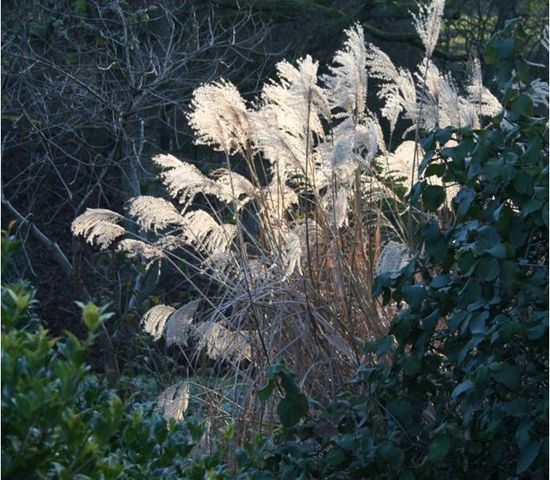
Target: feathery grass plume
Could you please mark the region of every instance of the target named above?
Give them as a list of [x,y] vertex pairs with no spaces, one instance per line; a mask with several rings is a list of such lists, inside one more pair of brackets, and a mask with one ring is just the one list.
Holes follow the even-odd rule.
[[295,190],[283,183],[278,182],[274,179],[270,184],[262,189],[264,197],[262,214],[266,223],[277,231],[286,225],[285,216],[289,211],[299,203],[299,197]]
[[[346,120],[333,129],[333,141],[320,144],[316,150],[319,160],[316,176],[318,189],[331,184],[335,181],[342,185],[350,186],[355,179],[355,172],[359,169],[367,169],[378,151],[378,147],[382,142],[378,139],[382,132],[376,119],[366,118],[363,124],[353,125]],[[332,196],[331,192],[327,192],[326,196]]]
[[182,210],[184,213],[197,194],[210,194],[223,197],[225,199],[226,197],[214,181],[202,174],[199,169],[190,163],[184,162],[171,155],[162,154],[153,157],[152,161],[163,169],[160,177],[168,192],[172,198],[177,199],[182,206]]
[[150,196],[140,196],[131,198],[128,202],[127,210],[130,215],[135,218],[138,224],[146,230],[156,232],[170,226],[183,226],[185,222],[184,218],[179,213],[172,203],[161,198]]
[[214,171],[210,174],[215,180],[217,184],[221,186],[225,190],[234,191],[236,198],[239,198],[244,195],[251,197],[255,197],[257,188],[245,177],[235,172],[224,168],[221,168]]
[[194,300],[175,310],[169,317],[166,322],[164,333],[165,340],[168,346],[173,345],[178,345],[183,346],[187,345],[188,340],[192,334],[192,322],[200,301]]
[[397,68],[386,54],[370,43],[366,52],[366,64],[368,73],[370,77],[381,81],[377,90],[377,97],[384,101],[384,105],[380,112],[383,117],[387,119],[390,125],[390,135],[394,131],[396,123],[402,111],[404,110],[409,112],[416,111],[417,96],[415,84],[412,75],[409,70],[402,68]]
[[503,111],[503,107],[496,97],[483,84],[481,66],[480,60],[476,57],[473,61],[468,83],[466,87],[466,90],[468,94],[468,99],[473,106],[478,117],[484,116],[489,117],[493,117],[498,115]]
[[431,57],[438,41],[445,5],[445,0],[432,0],[429,5],[419,5],[419,11],[418,15],[412,13],[414,27],[422,42],[425,48],[427,58]]
[[144,259],[149,267],[154,261],[163,259],[165,256],[164,249],[160,248],[155,245],[146,243],[140,240],[134,239],[123,239],[116,245],[116,251],[124,253],[129,258]]
[[273,166],[282,181],[286,181],[289,175],[297,173],[303,175],[312,172],[311,148],[316,140],[322,140],[325,134],[321,118],[330,118],[330,109],[324,92],[317,84],[317,75],[318,63],[313,61],[310,55],[297,61],[297,69],[285,61],[277,63],[278,82],[273,81],[266,84],[262,90],[260,108],[251,115],[252,138],[255,146]]
[[408,182],[410,181],[411,169],[416,148],[416,143],[413,141],[403,141],[392,153],[380,158],[380,162],[383,169],[383,175],[392,175],[396,177],[406,177]]
[[[144,230],[139,234],[153,233],[152,239],[123,239],[117,247],[132,256],[142,256],[149,262],[159,259],[184,263],[186,268],[179,270],[201,295],[201,306],[195,298],[178,310],[160,305],[145,314],[143,326],[156,340],[163,336],[169,345],[192,345],[189,362],[199,362],[203,350],[214,363],[226,362],[223,368],[248,383],[257,383],[266,364],[284,356],[296,371],[306,390],[328,398],[332,387],[356,368],[363,340],[385,334],[390,314],[370,294],[375,271],[395,273],[410,255],[405,245],[392,241],[383,248],[382,239],[408,239],[401,198],[392,176],[406,176],[410,186],[414,155],[422,154],[413,141],[406,141],[388,153],[378,118],[366,107],[367,75],[378,85],[377,96],[384,102],[380,114],[388,121],[392,134],[399,118],[406,120],[412,129],[449,125],[455,126],[477,125],[481,118],[496,112],[500,105],[482,85],[480,72],[475,70],[465,94],[460,91],[452,78],[430,61],[441,21],[443,1],[435,0],[430,8],[423,7],[416,23],[428,53],[417,74],[394,66],[389,57],[372,45],[365,48],[361,25],[348,28],[344,46],[337,52],[328,73],[318,80],[318,64],[309,55],[295,63],[279,62],[276,79],[264,84],[259,99],[248,108],[233,84],[223,81],[201,86],[195,92],[188,117],[196,142],[230,154],[240,154],[248,171],[241,174],[222,168],[206,177],[197,167],[166,154],[152,159],[161,169],[160,178],[171,197],[181,203],[182,209],[161,198],[141,197],[130,200],[130,211]],[[198,193],[207,196],[201,210],[191,206]],[[223,223],[229,211],[236,223]],[[257,175],[259,166],[267,168],[266,176]],[[90,232],[91,225],[77,231]],[[121,222],[119,217],[103,221]]]
[[302,266],[307,256],[307,252],[315,251],[315,248],[321,246],[321,242],[323,231],[315,221],[310,219],[305,219],[291,228],[283,234],[283,241],[281,249],[282,254],[281,258],[283,265],[283,274],[282,281],[286,280],[293,274],[295,270],[302,276],[303,270]]
[[405,267],[410,260],[411,256],[409,249],[403,244],[392,240],[385,245],[380,256],[377,266],[377,274],[385,274],[390,276],[397,275],[400,270]]
[[156,408],[163,416],[167,421],[172,419],[178,422],[182,420],[189,404],[190,394],[190,384],[187,382],[181,382],[170,386],[161,393],[158,398]]
[[[296,61],[297,67],[293,67],[290,63],[283,61],[276,66],[281,84],[286,86],[291,95],[295,98],[301,98],[305,105],[309,104],[316,111],[318,116],[323,117],[328,120],[331,118],[330,106],[324,90],[317,84],[318,80],[317,73],[319,64],[309,54],[304,57]],[[308,118],[306,123],[310,125],[311,130],[317,135],[322,136],[323,130],[315,118]],[[277,101],[275,96],[271,101]]]
[[141,319],[141,326],[144,331],[153,337],[156,342],[162,337],[166,323],[169,317],[175,312],[175,308],[165,305],[156,305],[147,311]]
[[127,233],[125,229],[116,223],[123,220],[123,216],[115,212],[105,209],[92,209],[88,208],[85,212],[75,219],[72,223],[71,230],[74,235],[84,237],[86,241],[92,245],[96,245],[102,249],[106,249],[115,241]]
[[230,155],[239,152],[246,151],[249,135],[249,118],[246,106],[236,87],[230,81],[221,80],[212,84],[203,85],[194,91],[188,118],[189,124],[195,133],[195,142],[199,144],[208,145],[217,150],[223,151]]
[[353,123],[357,123],[365,113],[366,105],[367,88],[366,51],[363,29],[359,24],[355,24],[344,32],[347,38],[342,49],[337,51],[333,58],[334,65],[329,67],[331,75],[323,75],[321,79],[325,85],[326,93],[331,109],[336,110],[335,119],[350,118]]
[[237,233],[237,229],[236,225],[230,224],[220,224],[208,213],[205,210],[199,209],[185,213],[182,223],[184,236],[198,251],[209,253],[223,252],[227,250]]
[[292,231],[287,231],[284,240],[284,246],[283,255],[284,273],[282,279],[285,280],[297,269],[300,274],[302,274],[301,263],[301,259],[303,254],[301,238]]
[[164,337],[168,346],[173,345],[186,346],[189,339],[193,339],[197,344],[199,350],[205,349],[208,356],[213,359],[228,359],[239,360],[251,358],[251,348],[247,332],[235,332],[214,321],[209,321],[193,324],[193,319],[200,301],[192,301],[177,310],[167,305],[157,305],[148,310],[142,318],[141,323],[142,329],[157,341]]
[[252,199],[257,196],[257,188],[245,177],[235,172],[224,168],[221,168],[211,172],[210,176],[214,179],[219,192],[218,197],[220,200],[224,200],[228,203],[234,202],[235,205],[238,211]]
[[[419,123],[423,129],[428,130],[438,127],[442,128],[451,126],[460,127],[468,126],[479,127],[479,119],[474,107],[467,99],[460,96],[455,80],[449,73],[441,74],[436,65],[430,59],[424,59],[420,65],[416,74],[420,91],[419,98],[419,110],[423,113]],[[407,117],[415,121],[416,111],[413,116]]]
[[547,110],[549,107],[549,83],[545,82],[540,79],[536,79],[530,82],[529,89],[529,94],[535,106],[544,106]]
[[209,321],[198,324],[195,328],[195,336],[200,348],[206,348],[207,355],[213,359],[230,359],[238,362],[245,359],[250,360],[252,357],[252,352],[248,336],[245,332],[235,332],[230,330],[217,322]]
[[348,214],[348,205],[349,201],[348,198],[351,193],[349,187],[342,187],[342,186],[331,191],[332,195],[325,197],[324,201],[327,217],[327,223],[332,226],[334,233],[340,228],[348,223],[347,212]]

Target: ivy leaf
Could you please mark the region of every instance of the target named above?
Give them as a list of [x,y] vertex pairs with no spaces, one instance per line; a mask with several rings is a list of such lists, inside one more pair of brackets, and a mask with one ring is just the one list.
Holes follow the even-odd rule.
[[336,441],[336,444],[342,449],[346,451],[353,452],[357,447],[357,442],[355,438],[350,434],[346,434]]
[[402,464],[404,460],[404,454],[403,450],[397,447],[390,441],[386,440],[380,444],[377,448],[377,453],[381,460],[391,464],[393,468],[398,469]]
[[533,462],[536,458],[539,452],[541,444],[541,441],[533,441],[521,450],[519,454],[516,473],[521,474],[525,472]]
[[444,128],[442,129],[438,129],[435,133],[435,137],[438,142],[442,145],[446,144],[451,138],[454,131],[450,128]]
[[369,341],[364,343],[363,350],[367,353],[375,353],[378,357],[382,356],[388,352],[392,347],[394,343],[393,340],[393,336],[387,335],[380,339],[373,341]]
[[512,38],[506,38],[496,43],[494,47],[499,58],[503,59],[511,57],[513,56],[516,45],[516,41]]
[[467,380],[456,386],[452,393],[452,399],[457,398],[462,394],[474,388],[474,385],[472,381],[468,380]]
[[257,393],[258,398],[262,401],[266,401],[271,395],[274,389],[274,382],[270,380],[267,384],[260,389]]
[[533,177],[528,173],[524,171],[520,171],[516,176],[513,183],[515,189],[518,193],[526,195],[531,195],[534,188],[534,184]]
[[443,187],[438,185],[427,185],[424,189],[422,193],[422,197],[424,205],[427,210],[434,211],[438,210],[445,200],[446,196],[445,191]]
[[411,355],[406,357],[403,361],[403,371],[406,376],[413,376],[419,373],[421,369],[421,359],[417,356]]
[[403,288],[403,296],[404,300],[408,303],[413,310],[420,308],[422,302],[426,296],[426,290],[423,286],[417,285],[408,285]]
[[442,274],[435,277],[430,283],[430,287],[436,289],[438,289],[447,286],[451,282],[451,278],[450,276],[446,274]]
[[442,177],[444,174],[446,169],[445,165],[438,163],[433,163],[429,165],[428,166],[425,171],[423,176],[426,178],[432,176]]
[[286,371],[282,371],[279,375],[281,380],[281,385],[285,391],[288,397],[293,398],[297,398],[300,394],[299,388],[296,384],[292,378]]
[[457,206],[457,215],[462,218],[469,210],[471,205],[475,198],[475,193],[470,189],[464,186],[458,193],[454,198],[453,201]]
[[346,458],[346,456],[343,450],[339,448],[335,448],[328,453],[325,459],[328,464],[332,466],[338,466],[345,462]]
[[528,443],[530,439],[529,426],[530,428],[529,422],[523,421],[519,426],[515,434],[515,439],[518,446],[522,451]]
[[493,374],[496,381],[503,384],[511,389],[517,389],[521,384],[521,371],[519,367],[507,362],[502,365],[501,369]]
[[307,414],[308,410],[308,404],[307,399],[304,394],[300,394],[294,398],[285,397],[279,403],[277,410],[278,415],[281,422],[284,427],[289,428],[297,424],[301,418]]
[[400,423],[407,424],[412,420],[413,406],[411,402],[405,399],[396,399],[388,404],[388,409],[391,413]]
[[512,111],[521,115],[528,116],[532,116],[534,108],[532,100],[529,95],[525,94],[521,94],[513,101],[512,106]]
[[489,316],[489,311],[483,311],[476,314],[472,314],[469,325],[471,333],[475,335],[478,334],[484,334],[487,328],[486,325],[486,321]]
[[430,461],[434,463],[439,462],[444,459],[447,455],[450,449],[450,440],[447,434],[438,434],[432,443],[429,450],[428,457]]

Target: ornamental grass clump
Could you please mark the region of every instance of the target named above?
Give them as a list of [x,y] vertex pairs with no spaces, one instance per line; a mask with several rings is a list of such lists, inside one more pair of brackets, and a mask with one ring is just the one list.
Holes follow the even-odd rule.
[[[242,99],[236,86],[225,79],[196,88],[187,116],[197,144],[208,146],[225,155],[225,166],[205,176],[196,165],[165,153],[152,157],[170,200],[148,196],[129,199],[126,217],[103,209],[90,209],[73,222],[73,232],[99,248],[112,248],[143,261],[145,266],[167,262],[180,272],[196,295],[191,302],[178,308],[156,305],[143,316],[142,326],[156,341],[162,338],[186,351],[203,352],[235,375],[241,413],[257,405],[252,394],[263,378],[264,368],[282,358],[296,370],[299,383],[322,399],[333,395],[336,386],[344,382],[363,359],[362,342],[383,337],[398,304],[384,307],[370,295],[374,276],[389,269],[395,274],[408,261],[412,247],[411,223],[424,213],[409,208],[396,186],[406,190],[417,177],[422,152],[418,141],[419,132],[439,127],[480,127],[484,120],[500,113],[503,107],[482,83],[480,61],[473,61],[468,84],[461,90],[450,73],[441,72],[431,58],[441,27],[444,1],[436,0],[414,17],[414,24],[426,51],[415,72],[394,65],[385,53],[365,41],[362,26],[355,24],[344,32],[345,40],[325,74],[319,75],[319,64],[309,55],[292,64],[284,60],[277,65],[277,77],[264,83],[260,96],[250,103]],[[383,104],[378,112],[371,111],[366,104],[368,83]],[[408,124],[400,146],[389,144],[399,120]],[[448,205],[456,189],[438,179]],[[240,174],[232,169],[238,158],[246,168]]]

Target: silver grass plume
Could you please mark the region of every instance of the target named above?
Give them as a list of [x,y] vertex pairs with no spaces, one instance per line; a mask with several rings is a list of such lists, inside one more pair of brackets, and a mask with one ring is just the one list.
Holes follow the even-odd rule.
[[366,58],[366,50],[363,29],[358,23],[344,31],[346,38],[342,49],[337,51],[333,59],[334,65],[329,67],[331,74],[322,76],[321,79],[325,85],[329,102],[332,109],[343,109],[343,111],[335,114],[335,118],[350,118],[355,124],[363,117],[366,107],[367,83]]
[[292,231],[288,231],[285,236],[285,246],[283,252],[284,271],[283,280],[286,280],[293,273],[295,269],[302,275],[301,264],[301,259],[303,254],[301,238]]
[[330,118],[330,109],[324,92],[317,84],[317,75],[318,63],[313,61],[310,55],[297,61],[297,68],[285,61],[277,63],[278,82],[272,81],[263,86],[260,109],[251,114],[252,137],[256,149],[262,152],[265,158],[271,162],[281,179],[286,179],[288,174],[312,172],[311,158],[309,158],[310,164],[306,166],[306,160],[312,151],[307,152],[307,145],[312,145],[315,138],[322,140],[324,136],[324,129],[321,121],[321,117]]
[[328,203],[328,211],[327,213],[329,224],[333,226],[334,234],[340,228],[348,223],[347,215],[348,211],[348,197],[350,193],[349,188],[339,187],[334,194],[330,195],[330,200]]
[[409,249],[403,244],[393,241],[389,241],[383,249],[377,264],[377,274],[381,275],[384,274],[391,276],[395,276],[404,267],[405,267],[410,260],[411,256]]
[[168,201],[161,198],[150,196],[140,196],[131,198],[128,202],[128,213],[135,218],[138,224],[146,230],[156,232],[169,226],[182,226],[184,223],[184,219],[176,209],[173,204]]
[[[276,66],[281,84],[287,87],[291,95],[295,98],[301,98],[306,104],[311,103],[317,114],[323,117],[327,120],[331,118],[330,107],[325,91],[318,84],[318,79],[317,75],[318,67],[318,62],[314,61],[310,55],[306,55],[305,57],[298,60],[295,67],[285,61],[280,62]],[[322,129],[314,128],[314,131],[320,136]]]
[[399,116],[403,110],[410,111],[416,109],[417,97],[415,84],[411,73],[406,69],[396,67],[390,59],[388,55],[374,45],[369,44],[366,54],[366,61],[369,77],[382,81],[377,89],[377,97],[384,101],[384,105],[380,112],[383,117],[387,119],[390,125],[390,132],[393,132]]
[[469,102],[460,96],[455,82],[450,74],[441,74],[436,65],[430,60],[426,58],[419,65],[416,75],[420,92],[418,96],[419,100],[419,111],[423,112],[419,119],[416,111],[405,117],[415,121],[419,121],[422,128],[429,130],[438,127],[449,127],[480,126],[477,117],[472,118]]
[[300,274],[302,273],[301,267],[302,261],[308,250],[312,251],[315,249],[317,242],[320,242],[322,238],[322,231],[316,222],[313,220],[306,219],[293,227],[290,231],[286,232],[284,236],[285,242],[283,260],[283,264],[284,278],[286,279],[297,269]]
[[153,157],[152,161],[163,169],[160,177],[172,198],[177,199],[182,206],[182,211],[186,210],[197,194],[211,194],[220,197],[227,201],[226,195],[214,181],[202,174],[198,168],[188,162],[183,162],[171,155],[165,155],[163,154]]
[[173,345],[178,345],[183,346],[187,345],[188,340],[192,332],[192,322],[200,301],[196,300],[188,303],[173,312],[166,321],[164,337],[168,346]]
[[85,212],[75,219],[72,223],[71,230],[74,235],[79,236],[83,236],[88,243],[98,246],[102,249],[106,249],[116,240],[127,233],[125,229],[116,223],[123,220],[123,216],[115,212],[105,209],[92,209],[88,208]]
[[203,210],[199,209],[186,213],[182,219],[183,234],[189,243],[193,245],[197,250],[208,253],[213,253],[227,250],[237,233],[237,229],[236,225],[230,224],[219,224],[210,214]]
[[163,416],[167,420],[173,419],[177,422],[182,421],[189,404],[190,390],[190,386],[188,382],[181,382],[170,386],[161,393],[158,398],[156,408]]
[[350,185],[354,178],[355,172],[358,168],[367,169],[377,153],[380,142],[379,137],[382,133],[377,122],[368,117],[361,124],[353,125],[349,119],[345,120],[334,129],[332,142],[325,142],[317,147],[317,151],[320,156],[319,164],[319,175],[325,178],[323,183],[318,183],[317,187],[321,188],[335,180],[344,185]]
[[384,176],[392,175],[393,176],[406,177],[408,182],[410,183],[410,177],[413,172],[411,172],[415,150],[417,147],[415,141],[404,141],[391,153],[379,159],[382,167]]
[[166,305],[156,305],[147,311],[142,318],[141,322],[141,326],[144,331],[153,337],[156,342],[162,337],[167,320],[172,315],[175,310],[174,308]]
[[151,265],[152,262],[165,258],[164,249],[137,239],[123,239],[116,245],[116,250],[125,254],[129,258],[139,258],[146,261],[147,265]]
[[225,203],[235,202],[238,211],[251,199],[256,197],[257,191],[256,187],[245,177],[235,172],[224,168],[220,168],[210,173],[211,177],[215,179],[216,188],[218,189],[218,199],[227,201]]
[[188,118],[189,124],[195,133],[195,142],[199,144],[208,145],[215,149],[231,154],[245,151],[249,137],[249,119],[246,106],[236,87],[231,82],[223,80],[214,83],[201,86],[194,91]]
[[496,98],[483,84],[481,66],[479,59],[475,58],[472,64],[468,85],[465,87],[468,94],[468,99],[474,107],[478,116],[482,116],[493,117],[499,115],[503,110],[501,103]]
[[430,58],[432,55],[438,40],[445,6],[445,0],[432,0],[429,5],[419,5],[419,11],[418,15],[412,14],[414,26],[425,48],[427,58]]
[[252,357],[252,352],[248,336],[245,332],[235,332],[230,330],[219,323],[211,321],[207,321],[199,324],[195,327],[195,336],[200,348],[205,348],[208,356],[213,359],[230,359],[236,361],[246,359],[250,360]]
[[284,224],[284,219],[287,212],[294,206],[298,204],[299,200],[298,196],[295,190],[291,188],[283,182],[278,182],[275,177],[272,182],[267,186],[262,188],[262,194],[265,199],[262,214],[272,227],[276,226],[280,226]]

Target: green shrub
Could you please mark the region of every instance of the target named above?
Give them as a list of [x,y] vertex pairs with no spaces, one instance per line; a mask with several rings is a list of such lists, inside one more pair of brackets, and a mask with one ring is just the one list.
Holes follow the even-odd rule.
[[83,306],[83,319],[90,332],[87,340],[81,341],[68,332],[63,340],[52,338],[42,327],[32,330],[27,322],[29,311],[34,303],[33,292],[24,285],[2,289],[2,478],[32,479],[49,478],[67,479],[162,478],[223,478],[224,467],[216,455],[189,456],[194,445],[200,440],[202,430],[199,424],[165,421],[153,408],[153,402],[135,404],[133,395],[124,399],[108,385],[107,376],[94,374],[85,361],[93,342],[93,332],[107,316],[103,310],[91,304]]

